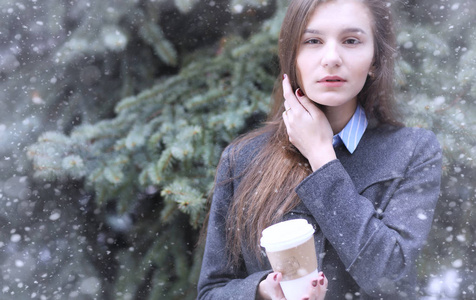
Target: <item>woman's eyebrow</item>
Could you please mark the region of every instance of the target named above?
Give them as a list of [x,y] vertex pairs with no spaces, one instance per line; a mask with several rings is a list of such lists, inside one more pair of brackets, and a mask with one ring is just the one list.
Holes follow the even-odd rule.
[[353,28],[347,28],[342,31],[342,33],[357,33],[366,34],[366,33],[363,29],[355,27],[351,27]]
[[[341,31],[341,34],[356,33],[367,34],[363,29],[356,27],[348,27],[350,28],[346,28]],[[315,29],[311,29],[309,28],[304,30],[304,33],[308,33],[322,35],[323,33],[322,31]]]

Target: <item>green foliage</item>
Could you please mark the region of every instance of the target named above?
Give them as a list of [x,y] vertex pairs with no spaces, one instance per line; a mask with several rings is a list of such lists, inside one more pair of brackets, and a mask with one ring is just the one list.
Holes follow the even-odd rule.
[[[461,4],[449,1],[445,5],[437,6],[416,6],[411,8],[415,11],[407,10],[409,14],[400,18],[398,41],[402,58],[399,65],[401,93],[399,95],[406,105],[404,110],[407,125],[428,128],[436,133],[444,151],[444,169],[446,173],[456,165],[463,165],[472,168],[476,168],[476,138],[474,134],[476,127],[473,117],[476,113],[474,106],[476,100],[475,87],[476,56],[474,38],[474,32],[467,30],[473,19],[471,12],[475,8],[473,2]],[[411,19],[430,17],[432,26],[426,26]],[[417,19],[420,23],[426,20]],[[444,17],[444,22],[439,20]]]
[[[244,41],[237,37],[231,37],[221,55],[200,60],[185,66],[179,74],[138,95],[126,98],[116,105],[117,116],[109,120],[104,120],[93,125],[87,124],[76,127],[69,137],[55,132],[47,132],[40,137],[37,143],[31,146],[28,152],[34,163],[37,177],[53,176],[62,179],[89,174],[86,179],[86,184],[99,189],[105,189],[104,198],[98,196],[98,201],[103,202],[120,196],[118,192],[123,184],[134,185],[138,192],[151,185],[157,187],[182,185],[198,188],[204,192],[203,187],[209,187],[211,176],[206,167],[216,165],[220,154],[217,144],[223,145],[228,143],[245,125],[244,121],[254,113],[266,110],[269,98],[269,91],[272,87],[274,74],[263,54],[270,56],[275,55],[275,48],[270,46],[277,41],[263,38],[264,33],[252,40],[253,47],[236,47]],[[202,201],[204,196],[194,192],[190,192],[196,196],[194,201]]]
[[166,39],[162,30],[157,24],[154,19],[147,19],[148,21],[143,24],[139,30],[140,35],[147,43],[153,47],[157,56],[161,58],[166,64],[174,66],[177,65],[177,54],[175,50],[173,45]]

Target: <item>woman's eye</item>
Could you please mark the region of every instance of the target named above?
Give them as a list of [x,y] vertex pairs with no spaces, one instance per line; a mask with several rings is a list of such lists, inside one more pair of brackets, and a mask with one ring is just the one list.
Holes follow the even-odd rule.
[[360,41],[356,39],[350,38],[352,39],[348,39],[344,41],[344,44],[355,45],[360,44]]
[[317,39],[309,39],[305,41],[305,44],[321,44],[321,41]]

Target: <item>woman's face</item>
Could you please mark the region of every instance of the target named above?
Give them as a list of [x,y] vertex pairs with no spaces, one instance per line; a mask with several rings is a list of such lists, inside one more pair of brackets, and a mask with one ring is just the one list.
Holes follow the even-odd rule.
[[370,12],[362,1],[354,0],[337,0],[320,4],[312,14],[310,20],[300,41],[297,57],[297,74],[300,87],[311,100],[322,105],[336,107],[344,105],[355,105],[356,97],[363,87],[373,62],[374,54],[374,40],[372,28],[372,17]]

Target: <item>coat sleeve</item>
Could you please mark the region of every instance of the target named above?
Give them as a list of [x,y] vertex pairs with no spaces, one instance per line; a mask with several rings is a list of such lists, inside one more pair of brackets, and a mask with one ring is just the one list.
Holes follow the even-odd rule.
[[217,169],[217,173],[214,192],[211,205],[207,230],[207,236],[201,270],[198,285],[198,299],[214,299],[218,300],[227,299],[241,299],[245,300],[254,299],[256,294],[259,283],[270,271],[259,272],[251,274],[247,274],[244,265],[237,267],[228,265],[228,255],[226,241],[226,218],[230,202],[233,197],[233,183],[229,157],[229,148],[227,148],[222,155],[221,161]]
[[394,192],[383,211],[375,208],[374,203],[375,199],[368,199],[359,194],[351,178],[339,160],[333,160],[306,178],[296,189],[298,195],[311,212],[327,239],[337,252],[346,269],[365,293],[372,296],[381,296],[389,293],[389,287],[393,287],[393,292],[408,283],[409,274],[414,272],[416,259],[429,233],[437,200],[439,196],[441,175],[441,150],[434,134],[428,131],[422,131],[423,135],[418,135],[410,159],[406,161],[402,159],[402,163],[407,164]]

